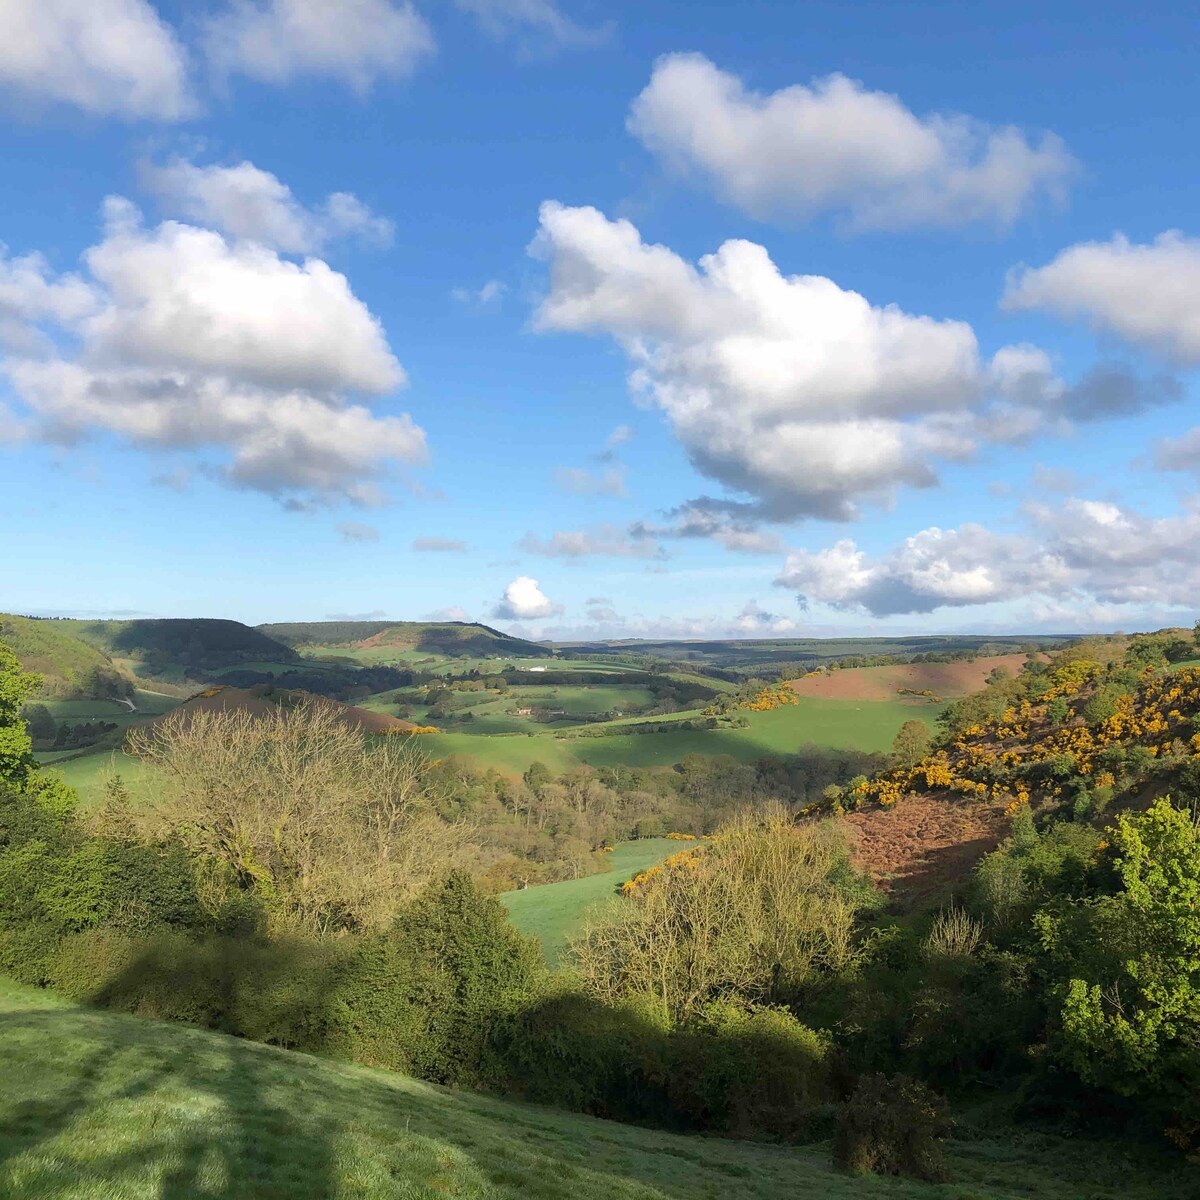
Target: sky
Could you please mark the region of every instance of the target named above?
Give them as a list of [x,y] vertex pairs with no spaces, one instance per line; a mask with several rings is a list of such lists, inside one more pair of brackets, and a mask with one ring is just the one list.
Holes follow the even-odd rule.
[[249,622],[364,618],[479,620],[531,638],[752,637],[1134,630],[1195,622],[1200,592],[1200,421],[1194,397],[1200,356],[1200,112],[1192,20],[1169,5],[1007,4],[534,0],[0,0],[0,610],[49,615],[221,616]]

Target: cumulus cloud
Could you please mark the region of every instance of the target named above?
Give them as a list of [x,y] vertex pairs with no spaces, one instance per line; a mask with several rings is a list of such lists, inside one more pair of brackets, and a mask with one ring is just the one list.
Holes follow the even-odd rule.
[[350,543],[371,543],[380,541],[380,531],[375,527],[358,521],[343,521],[337,526],[338,532],[343,541]]
[[206,43],[210,60],[219,73],[239,73],[263,82],[280,84],[305,75],[337,79],[363,95],[379,77],[406,77],[436,49],[433,35],[427,23],[410,3],[389,0],[249,0],[233,0],[228,9],[212,18],[206,26]]
[[1002,303],[1009,311],[1043,309],[1067,319],[1084,319],[1099,329],[1111,331],[1132,344],[1164,354],[1173,361],[1190,366],[1200,365],[1200,240],[1188,238],[1178,231],[1167,231],[1149,244],[1132,243],[1120,233],[1107,242],[1082,243],[1065,249],[1047,265],[1039,268],[1020,268],[1011,273]]
[[1196,426],[1177,437],[1159,439],[1154,448],[1154,464],[1162,470],[1190,472],[1200,475],[1200,426]]
[[573,495],[622,497],[626,494],[624,469],[618,467],[595,472],[582,468],[564,468],[555,470],[555,482],[563,490]]
[[775,533],[757,527],[747,514],[747,506],[702,497],[667,513],[668,523],[636,522],[631,529],[632,536],[653,538],[710,539],[730,551],[749,554],[777,554],[783,546]]
[[180,43],[146,0],[8,0],[0,8],[3,32],[0,42],[0,89],[8,88],[25,97],[65,103],[97,115],[175,121],[193,113],[195,106],[188,87],[186,55]]
[[614,525],[601,525],[589,530],[557,531],[546,540],[528,532],[517,546],[526,552],[549,557],[571,559],[594,557],[662,558],[665,553],[654,541],[643,535],[633,536]]
[[493,610],[492,616],[499,619],[522,620],[545,618],[560,614],[563,610],[562,606],[554,603],[543,593],[537,580],[527,576],[520,576],[513,580],[506,588],[501,599]]
[[1109,502],[1072,498],[1056,507],[1030,506],[1031,531],[1000,535],[974,523],[947,530],[935,527],[920,531],[886,553],[872,558],[848,538],[817,552],[802,550],[789,555],[777,583],[797,592],[802,605],[815,601],[838,609],[864,611],[878,617],[1033,598],[1061,603],[1068,599],[1082,604],[1193,607],[1200,582],[1200,502],[1194,499],[1177,514],[1154,518]]
[[330,240],[353,235],[376,245],[389,245],[393,235],[392,222],[376,216],[351,193],[334,192],[316,210],[303,207],[283,181],[247,161],[233,166],[200,166],[180,157],[163,165],[143,164],[143,180],[174,213],[238,239],[249,239],[290,254],[319,253]]
[[469,613],[462,606],[452,605],[434,611],[426,615],[425,619],[431,621],[466,622],[471,620]]
[[15,305],[35,334],[50,327],[58,341],[77,340],[75,357],[11,353],[0,365],[22,405],[28,434],[64,443],[103,430],[150,449],[224,448],[229,457],[213,469],[229,485],[267,492],[298,508],[340,499],[371,506],[384,498],[376,480],[392,462],[423,463],[427,456],[424,433],[407,415],[380,415],[350,396],[382,396],[406,382],[379,323],[351,290],[347,279],[316,258],[297,265],[257,242],[229,242],[217,232],[171,221],[149,230],[128,201],[109,201],[104,239],[84,254],[87,277],[36,281],[22,293],[37,298],[49,287],[62,287],[54,303]]
[[973,329],[964,322],[905,313],[892,304],[883,308],[821,276],[783,276],[761,245],[729,240],[695,267],[662,245],[646,244],[628,220],[611,221],[594,208],[570,208],[547,201],[531,252],[549,261],[550,287],[534,318],[538,329],[612,335],[631,360],[630,386],[665,411],[694,466],[704,474],[754,499],[759,517],[851,519],[864,499],[888,501],[900,486],[930,487],[937,482],[937,461],[968,459],[981,439],[1007,441],[1033,433],[1044,420],[1039,392],[1050,385],[1038,375],[1038,388],[1015,385],[1032,366],[1008,360],[1002,388],[981,358]]
[[1090,368],[1072,385],[1058,378],[1051,357],[1038,347],[1022,344],[1002,348],[993,358],[988,371],[991,384],[997,393],[1030,414],[1039,412],[1044,416],[1056,416],[1073,423],[1088,423],[1131,416],[1182,400],[1184,391],[1179,380],[1170,375],[1158,374],[1148,378],[1139,377],[1131,368],[1119,363],[1101,363]]
[[1034,140],[1013,126],[995,127],[959,114],[917,116],[896,96],[870,90],[839,73],[764,95],[748,90],[736,76],[722,71],[701,54],[672,54],[658,60],[647,88],[633,101],[628,129],[669,166],[706,177],[723,197],[757,218],[806,219],[827,211],[843,213],[856,229],[893,229],[923,226],[956,227],[975,222],[1008,225],[1042,194],[1061,197],[1076,165],[1059,137],[1048,133]]
[[421,536],[413,539],[411,543],[411,550],[418,552],[441,553],[465,553],[468,549],[465,541],[441,537]]
[[76,322],[93,310],[98,302],[93,289],[79,276],[71,274],[56,277],[45,257],[36,253],[11,258],[0,243],[0,347],[14,352],[35,354],[50,349],[51,343],[39,329],[43,321],[61,325]]

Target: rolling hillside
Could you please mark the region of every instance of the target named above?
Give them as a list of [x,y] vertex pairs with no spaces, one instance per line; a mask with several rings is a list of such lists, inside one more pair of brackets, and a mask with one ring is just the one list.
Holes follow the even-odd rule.
[[150,678],[178,679],[248,662],[262,661],[287,663],[300,658],[294,650],[250,627],[231,620],[203,618],[170,618],[114,621],[58,620],[55,625],[102,651],[118,662],[126,661],[139,675]]
[[117,669],[107,653],[75,636],[72,622],[31,618],[0,613],[0,639],[10,646],[26,671],[33,672],[43,677],[42,696],[64,698],[95,698],[130,695],[132,685]]
[[962,1200],[1185,1200],[1194,1184],[1173,1161],[1045,1134],[1011,1143],[985,1125],[961,1128],[948,1153],[955,1184],[939,1185],[844,1175],[829,1167],[829,1145],[786,1147],[668,1134],[437,1087],[384,1071],[327,1061],[205,1031],[76,1007],[51,994],[0,982],[0,1192],[9,1200],[187,1200],[202,1196],[226,1200],[381,1200],[385,1198],[489,1200]]
[[512,636],[478,623],[450,622],[369,621],[353,622],[274,623],[257,626],[258,631],[274,640],[292,647],[362,648],[391,647],[434,655],[489,657],[548,657],[554,653],[547,647]]
[[973,693],[984,687],[991,672],[997,669],[1015,676],[1024,666],[1028,656],[1022,652],[949,662],[898,663],[894,665],[850,668],[810,675],[791,681],[790,685],[799,695],[841,700],[887,701],[924,691],[931,692],[940,699],[954,699]]

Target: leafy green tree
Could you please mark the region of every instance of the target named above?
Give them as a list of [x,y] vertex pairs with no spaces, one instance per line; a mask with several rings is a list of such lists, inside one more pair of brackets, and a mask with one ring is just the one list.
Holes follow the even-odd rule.
[[26,722],[29,735],[35,743],[48,743],[53,742],[58,730],[56,723],[48,708],[43,704],[28,704],[22,711],[22,717]]
[[929,754],[931,743],[931,730],[923,720],[914,719],[905,722],[897,733],[892,746],[892,757],[894,765],[902,769],[910,769]]
[[25,703],[39,687],[41,680],[39,676],[22,671],[20,663],[15,654],[5,643],[0,642],[0,783],[20,788],[37,768],[32,753],[32,743],[21,712]]
[[1123,814],[1108,832],[1109,846],[1101,866],[1112,872],[1112,892],[1044,908],[1035,921],[1044,945],[1063,967],[1061,1023],[1064,1055],[1084,1081],[1128,1095],[1142,1095],[1157,1104],[1174,1085],[1195,1097],[1196,1046],[1200,1043],[1200,836],[1192,816],[1160,798],[1144,815]]

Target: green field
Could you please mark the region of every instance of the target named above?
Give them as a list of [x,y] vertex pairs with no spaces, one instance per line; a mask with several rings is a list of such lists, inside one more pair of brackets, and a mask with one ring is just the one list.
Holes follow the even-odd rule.
[[536,760],[559,772],[581,765],[601,766],[666,767],[694,753],[706,756],[727,755],[747,763],[766,756],[791,754],[807,743],[867,751],[887,751],[902,723],[918,717],[932,727],[943,705],[831,700],[814,697],[798,697],[798,703],[765,712],[744,712],[750,724],[747,729],[684,730],[647,734],[623,734],[601,737],[560,737],[540,726],[533,735],[483,736],[477,733],[453,732],[423,736],[422,744],[435,758],[456,754],[508,773],[522,773]]
[[[538,761],[557,774],[584,766],[668,767],[693,754],[711,757],[724,754],[746,763],[768,756],[792,754],[806,744],[870,751],[887,751],[901,723],[917,717],[932,725],[943,706],[884,702],[862,702],[800,697],[797,703],[766,712],[744,712],[750,724],[747,729],[682,730],[648,734],[620,734],[602,737],[571,736],[571,725],[540,725],[506,711],[523,703],[528,689],[489,699],[472,709],[477,718],[463,729],[420,736],[420,746],[434,759],[458,754],[479,766],[518,776]],[[38,755],[39,759],[58,770],[89,805],[101,802],[108,779],[119,773],[135,800],[144,799],[146,777],[139,762],[109,745],[63,757],[52,752]],[[167,711],[177,703],[170,698],[139,692],[139,714],[121,713],[108,701],[57,701],[50,707],[72,721],[94,716],[126,725],[155,711]],[[546,690],[570,694],[573,702],[596,703],[613,693],[628,695],[638,689],[563,687]],[[364,701],[366,707],[391,713],[396,705],[391,692]],[[675,714],[646,720],[683,720],[694,714]],[[425,721],[425,709],[414,709],[413,720]]]
[[785,1147],[665,1134],[421,1083],[397,1074],[318,1059],[216,1034],[75,1007],[51,995],[0,981],[0,1192],[8,1200],[369,1200],[458,1198],[473,1200],[1081,1200],[1182,1200],[1195,1195],[1196,1177],[1176,1159],[1163,1160],[1086,1141],[1020,1133],[1015,1144],[987,1125],[961,1130],[948,1155],[956,1183],[941,1185],[845,1176],[829,1167],[829,1146]]
[[570,936],[577,932],[588,909],[614,896],[615,890],[621,883],[672,854],[696,843],[660,838],[623,842],[605,856],[611,869],[600,874],[503,893],[498,897],[508,910],[511,923],[523,933],[538,937],[547,960],[553,964],[558,962]]
[[50,770],[63,776],[66,782],[78,792],[83,808],[92,807],[103,803],[109,781],[118,775],[128,790],[132,801],[144,802],[150,799],[149,774],[140,761],[113,748],[104,748],[85,753],[78,757],[58,758],[49,753],[38,756]]

